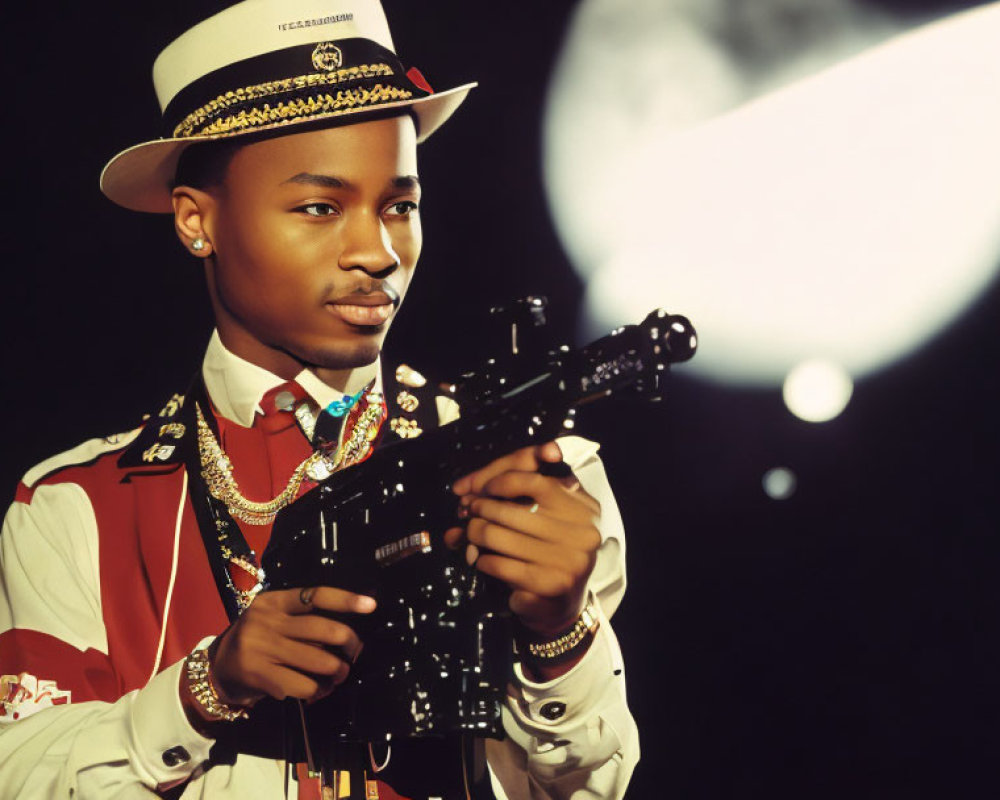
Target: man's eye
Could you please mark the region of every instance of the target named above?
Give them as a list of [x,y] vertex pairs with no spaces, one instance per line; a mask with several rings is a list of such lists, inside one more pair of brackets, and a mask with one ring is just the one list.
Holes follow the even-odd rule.
[[407,216],[412,212],[417,210],[418,206],[415,202],[407,200],[394,203],[389,206],[386,213],[391,216]]
[[323,203],[313,203],[301,207],[297,210],[301,211],[310,216],[315,217],[325,217],[330,216],[336,213],[336,209],[329,204]]

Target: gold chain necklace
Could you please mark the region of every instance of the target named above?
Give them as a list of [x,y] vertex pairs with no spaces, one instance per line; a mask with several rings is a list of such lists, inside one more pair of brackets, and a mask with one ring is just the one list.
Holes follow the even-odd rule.
[[212,496],[225,504],[230,515],[252,525],[266,525],[271,523],[278,511],[290,504],[296,497],[303,481],[307,475],[314,480],[322,480],[339,468],[351,465],[366,455],[377,435],[384,411],[380,396],[372,392],[372,401],[358,419],[348,439],[341,444],[333,457],[320,450],[313,453],[296,467],[284,489],[273,499],[263,502],[253,501],[243,496],[233,473],[232,463],[206,422],[200,406],[196,404],[199,452],[202,476]]

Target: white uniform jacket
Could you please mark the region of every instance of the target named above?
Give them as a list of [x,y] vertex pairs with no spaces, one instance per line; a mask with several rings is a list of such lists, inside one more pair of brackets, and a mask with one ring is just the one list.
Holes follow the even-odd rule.
[[[205,635],[218,633],[227,625],[191,506],[184,469],[129,475],[118,466],[118,455],[140,432],[87,442],[32,469],[25,475],[3,525],[0,555],[0,798],[75,799],[150,798],[166,788],[184,785],[183,798],[294,798],[295,781],[287,782],[283,763],[241,755],[234,765],[203,767],[213,742],[191,729],[177,696],[183,658]],[[621,798],[639,754],[637,730],[627,707],[621,652],[608,621],[625,590],[625,541],[619,514],[594,444],[572,436],[561,441],[566,459],[586,490],[601,502],[603,540],[590,588],[603,621],[587,654],[568,674],[547,683],[533,683],[517,672],[502,716],[508,739],[486,743],[495,792],[501,800]],[[218,414],[240,426],[253,426],[262,396],[282,380],[228,352],[214,334],[202,366],[206,387]],[[306,372],[296,380],[323,406],[340,395]],[[442,423],[455,411],[442,404]]]

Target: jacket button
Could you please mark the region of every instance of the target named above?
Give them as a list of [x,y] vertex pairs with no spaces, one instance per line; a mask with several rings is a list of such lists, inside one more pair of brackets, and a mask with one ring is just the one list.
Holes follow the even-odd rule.
[[556,701],[550,701],[542,705],[539,710],[540,715],[547,720],[552,721],[558,720],[565,714],[567,707],[565,703]]
[[173,767],[189,762],[191,757],[187,750],[181,746],[176,746],[167,750],[162,753],[162,760],[167,767]]

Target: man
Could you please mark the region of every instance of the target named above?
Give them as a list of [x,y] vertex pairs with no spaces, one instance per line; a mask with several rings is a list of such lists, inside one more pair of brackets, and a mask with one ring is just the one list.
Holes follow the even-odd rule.
[[[364,461],[376,442],[416,435],[421,376],[407,369],[382,375],[380,347],[416,267],[422,240],[416,147],[459,106],[472,86],[434,94],[419,73],[401,67],[377,0],[246,0],[193,27],[162,53],[153,70],[168,136],[127,150],[107,165],[101,187],[117,203],[139,210],[173,213],[177,235],[202,262],[217,326],[194,387],[171,401],[139,431],[83,445],[28,471],[4,525],[0,606],[0,672],[4,681],[0,719],[0,783],[4,797],[139,797],[172,789],[186,797],[311,797],[320,789],[301,769],[297,783],[272,759],[242,754],[231,764],[208,755],[216,739],[266,697],[314,701],[338,691],[364,644],[348,621],[374,611],[375,600],[331,585],[257,593],[257,569],[276,514],[330,472]],[[620,653],[606,620],[624,591],[621,526],[593,447],[577,439],[507,455],[453,485],[463,523],[446,532],[448,546],[465,548],[470,564],[510,586],[521,654],[503,711],[507,740],[486,744],[497,797],[621,797],[637,756],[636,733],[625,703]],[[540,464],[564,460],[575,470],[569,478],[541,474]],[[369,796],[395,797],[371,767]],[[456,409],[430,398],[423,406],[439,407],[443,424]]]

